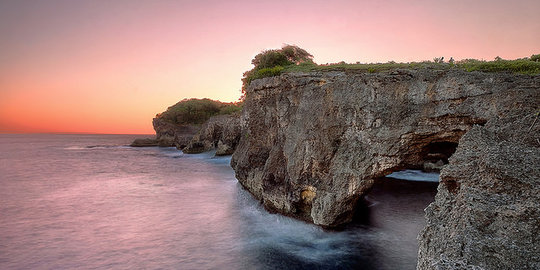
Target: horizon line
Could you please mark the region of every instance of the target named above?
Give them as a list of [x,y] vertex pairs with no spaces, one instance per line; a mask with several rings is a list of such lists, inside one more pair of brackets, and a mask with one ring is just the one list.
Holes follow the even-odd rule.
[[16,135],[37,134],[61,135],[157,135],[154,133],[111,133],[91,132],[30,132],[10,131],[0,131],[0,135],[9,134]]

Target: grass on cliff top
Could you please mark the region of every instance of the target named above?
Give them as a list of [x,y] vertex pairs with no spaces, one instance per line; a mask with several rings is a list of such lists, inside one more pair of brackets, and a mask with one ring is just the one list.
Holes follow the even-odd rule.
[[166,111],[155,116],[172,123],[179,124],[201,124],[207,121],[211,116],[231,114],[242,110],[243,103],[239,102],[235,103],[225,103],[209,99],[185,99],[169,107]]
[[440,70],[459,69],[470,72],[474,71],[487,72],[510,72],[522,74],[540,74],[540,53],[527,58],[512,60],[505,60],[498,57],[493,61],[489,61],[472,59],[467,59],[454,62],[452,58],[449,62],[444,62],[442,57],[436,58],[432,61],[401,63],[394,62],[380,63],[372,63],[364,64],[362,63],[350,64],[343,62],[331,64],[319,65],[312,63],[302,63],[298,65],[278,66],[260,69],[249,76],[248,82],[257,79],[267,77],[277,76],[283,73],[294,72],[331,71],[340,71],[355,70],[373,73],[396,69],[436,69]]

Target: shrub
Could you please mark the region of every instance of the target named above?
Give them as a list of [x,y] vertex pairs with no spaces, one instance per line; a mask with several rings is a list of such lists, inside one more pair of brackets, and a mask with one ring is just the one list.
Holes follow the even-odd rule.
[[281,52],[277,50],[267,50],[262,52],[255,56],[256,57],[252,60],[252,64],[258,69],[271,68],[277,66],[285,66],[293,64],[293,62],[288,59],[286,55]]
[[313,55],[310,54],[306,51],[305,50],[293,45],[284,45],[286,46],[282,47],[281,52],[286,56],[289,61],[297,65],[303,63],[313,63],[312,58],[313,60]]
[[501,59],[493,61],[483,61],[472,59],[466,59],[458,62],[457,66],[469,72],[473,71],[492,72],[501,72],[506,71],[524,74],[535,74],[540,73],[540,62],[535,62],[525,59],[507,60]]
[[434,59],[433,57],[433,62],[436,63],[444,63],[444,57],[435,57]]
[[279,75],[283,71],[285,67],[296,65],[309,64],[314,64],[312,60],[313,56],[306,51],[294,45],[289,45],[285,44],[280,50],[272,49],[263,51],[255,56],[252,60],[254,68],[248,71],[244,72],[242,80],[243,84],[241,89],[243,94],[248,85],[255,79]]
[[158,115],[157,117],[176,124],[201,124],[207,121],[211,117],[217,115],[233,113],[242,109],[242,103],[224,103],[209,99],[185,99],[169,107],[166,111]]
[[241,111],[243,107],[243,103],[231,103],[233,104],[226,105],[220,109],[219,113],[217,114],[222,115],[230,114]]
[[284,68],[281,66],[276,66],[269,68],[258,69],[255,75],[256,78],[261,78],[266,77],[275,76],[279,75]]
[[[402,63],[398,63],[391,61],[386,63],[352,64],[337,63],[324,65],[306,64],[294,65],[285,67],[282,72],[303,72],[332,70],[337,71],[353,70],[364,71],[370,73],[374,73],[397,69],[436,69],[440,70],[455,69],[460,69],[468,71],[495,72],[512,72],[524,74],[540,74],[540,62],[531,61],[530,58],[523,59],[509,60],[500,59],[495,61],[488,61],[472,59],[467,59],[456,61],[451,57],[449,62],[436,63],[429,61]],[[441,61],[439,57],[437,61]]]
[[282,49],[276,50],[267,50],[260,53],[252,60],[254,68],[244,73],[242,80],[243,83],[242,88],[243,97],[245,97],[245,90],[250,83],[256,79],[272,76],[276,76],[284,72],[305,72],[331,70],[357,70],[372,73],[395,69],[436,69],[440,70],[453,69],[460,69],[468,71],[495,72],[512,72],[524,74],[540,74],[540,54],[533,55],[529,58],[518,59],[514,60],[505,60],[498,56],[492,61],[488,61],[473,59],[467,59],[456,61],[452,56],[446,64],[443,57],[436,57],[431,61],[400,63],[393,61],[385,63],[378,63],[362,64],[360,61],[355,64],[348,64],[343,61],[337,63],[317,65],[312,60],[313,56],[304,50],[294,45],[285,45]]

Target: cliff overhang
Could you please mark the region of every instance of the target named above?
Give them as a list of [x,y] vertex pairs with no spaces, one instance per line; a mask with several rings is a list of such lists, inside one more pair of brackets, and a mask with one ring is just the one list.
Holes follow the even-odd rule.
[[[460,70],[398,70],[377,73],[342,71],[285,73],[279,76],[255,80],[248,87],[241,119],[242,133],[237,149],[232,158],[231,164],[240,183],[270,210],[302,219],[326,227],[335,227],[350,221],[360,198],[370,190],[374,179],[404,168],[420,168],[441,162],[460,167],[450,156],[460,149],[461,140],[471,129],[489,127],[497,123],[512,123],[500,119],[529,119],[530,125],[539,111],[540,90],[540,76],[505,73],[468,72]],[[456,175],[443,178],[438,190],[444,189],[451,194],[457,194],[466,181]],[[538,124],[527,131],[522,124],[518,133],[532,137],[528,146],[538,150]],[[436,254],[433,249],[425,248],[430,255]],[[451,207],[448,202],[439,204]]]

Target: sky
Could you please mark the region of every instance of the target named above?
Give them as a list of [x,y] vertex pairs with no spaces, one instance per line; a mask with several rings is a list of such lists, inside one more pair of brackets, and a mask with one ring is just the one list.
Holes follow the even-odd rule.
[[152,134],[152,117],[184,98],[209,98],[228,102],[237,101],[241,94],[241,79],[243,72],[252,68],[251,59],[263,49],[279,48],[284,44],[295,44],[311,53],[316,63],[356,62],[419,61],[441,56],[457,59],[471,58],[491,60],[497,56],[507,59],[521,58],[540,53],[540,20],[537,13],[540,8],[539,0],[413,0],[409,1],[359,0],[242,1],[184,0],[171,1],[159,0],[138,1],[64,0],[0,0],[0,133],[57,132],[131,134]]

